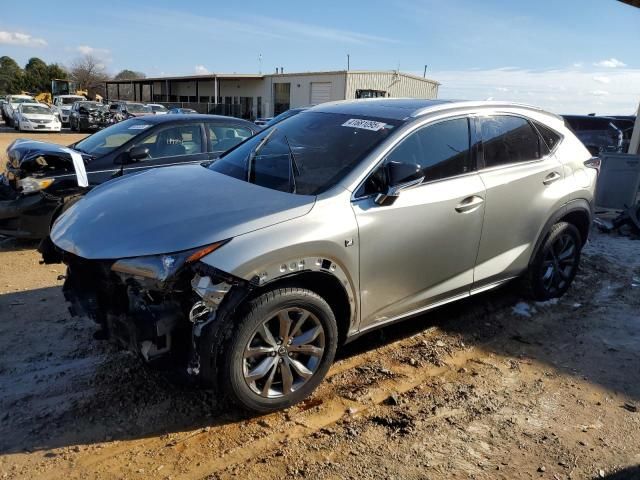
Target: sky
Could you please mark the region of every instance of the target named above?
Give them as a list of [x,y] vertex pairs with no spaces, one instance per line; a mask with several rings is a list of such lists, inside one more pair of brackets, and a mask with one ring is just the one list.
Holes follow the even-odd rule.
[[44,8],[40,2],[25,2],[12,14],[0,16],[0,56],[7,54],[23,65],[33,56],[66,65],[87,52],[98,58],[112,75],[125,68],[143,72],[148,76],[176,75],[214,72],[269,73],[282,66],[286,72],[345,70],[348,54],[352,70],[398,70],[422,76],[426,64],[428,77],[441,83],[439,98],[512,100],[536,105],[561,113],[634,114],[640,101],[640,10],[614,0],[543,0],[531,1],[495,0],[398,0],[394,1],[326,0],[317,3],[284,0],[268,2],[248,0],[241,2],[148,0],[93,2],[65,0],[65,8]]

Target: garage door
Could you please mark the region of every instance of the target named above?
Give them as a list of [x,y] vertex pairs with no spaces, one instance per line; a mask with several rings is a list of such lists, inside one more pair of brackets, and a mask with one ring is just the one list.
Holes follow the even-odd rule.
[[310,104],[318,104],[326,102],[331,101],[331,82],[311,82],[311,95]]

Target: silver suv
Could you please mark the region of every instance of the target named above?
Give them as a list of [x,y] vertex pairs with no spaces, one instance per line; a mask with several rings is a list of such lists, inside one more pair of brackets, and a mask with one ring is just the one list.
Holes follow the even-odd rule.
[[572,283],[589,230],[598,163],[557,116],[529,106],[491,102],[458,102],[400,99],[372,99],[322,104],[279,123],[240,144],[211,165],[167,167],[117,179],[97,187],[59,218],[42,250],[46,261],[63,261],[69,266],[64,290],[74,312],[90,316],[101,326],[100,334],[140,353],[149,362],[170,358],[169,365],[182,367],[247,409],[264,412],[287,407],[309,396],[327,373],[339,345],[363,333],[492,288],[519,277],[529,296],[540,301],[562,295]]

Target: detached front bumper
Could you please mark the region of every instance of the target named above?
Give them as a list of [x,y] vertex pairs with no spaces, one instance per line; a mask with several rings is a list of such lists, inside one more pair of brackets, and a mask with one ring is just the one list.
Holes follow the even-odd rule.
[[39,193],[24,195],[18,194],[8,186],[3,184],[3,180],[0,175],[0,234],[17,238],[32,239],[39,239],[47,236],[53,215],[56,209],[62,204],[62,200]]

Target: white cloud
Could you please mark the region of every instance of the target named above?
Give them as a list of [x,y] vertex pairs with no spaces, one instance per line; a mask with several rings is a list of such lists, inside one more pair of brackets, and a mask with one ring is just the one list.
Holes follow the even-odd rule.
[[75,50],[83,55],[104,56],[110,56],[111,53],[110,50],[101,48],[96,48],[86,45],[81,45],[77,47],[76,46]]
[[491,97],[497,100],[513,101],[536,105],[560,114],[566,113],[584,114],[589,113],[630,115],[635,113],[640,99],[640,69],[627,68],[607,71],[606,78],[610,81],[606,85],[606,90],[594,89],[594,77],[604,77],[603,72],[586,66],[579,70],[570,66],[566,68],[551,70],[532,70],[512,68],[434,71],[429,76],[441,83],[438,96],[444,98],[479,100]]
[[626,67],[626,64],[619,60],[615,58],[609,58],[611,59],[606,59],[599,62],[594,63],[594,66],[608,68],[613,68]]
[[196,65],[194,68],[195,74],[200,75],[205,75],[210,73],[210,71],[203,65]]
[[579,62],[575,62],[577,63],[573,63],[573,67],[577,68],[581,68],[583,67],[583,63]]
[[594,75],[593,80],[599,83],[605,84],[609,84],[611,80],[610,79],[609,77],[603,76],[595,76]]
[[14,45],[32,47],[42,47],[47,45],[47,43],[44,39],[31,36],[32,35],[16,32],[0,31],[0,44]]

